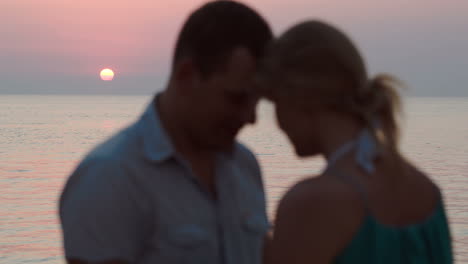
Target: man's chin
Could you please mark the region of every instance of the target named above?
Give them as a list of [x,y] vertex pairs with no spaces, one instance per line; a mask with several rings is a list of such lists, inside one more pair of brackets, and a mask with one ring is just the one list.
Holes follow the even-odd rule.
[[231,141],[228,143],[224,144],[220,147],[220,151],[225,152],[231,153],[233,151],[235,143],[235,141]]
[[230,138],[228,139],[220,140],[217,145],[216,147],[218,151],[225,152],[232,152],[232,151],[234,148],[235,142],[235,138]]

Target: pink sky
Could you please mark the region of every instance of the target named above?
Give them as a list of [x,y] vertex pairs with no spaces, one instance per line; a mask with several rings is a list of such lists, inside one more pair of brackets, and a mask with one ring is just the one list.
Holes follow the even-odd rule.
[[[186,0],[161,1],[147,0],[140,1],[82,0],[2,0],[0,4],[0,31],[2,42],[0,46],[0,70],[10,76],[41,74],[52,77],[58,74],[74,76],[96,76],[102,68],[109,67],[115,69],[116,76],[165,76],[170,62],[173,47],[179,28],[191,10],[200,5],[204,1]],[[427,67],[427,60],[433,60],[440,63],[440,52],[448,52],[447,64],[461,56],[456,54],[468,41],[468,20],[466,16],[468,1],[462,0],[435,1],[431,0],[395,0],[391,1],[363,0],[350,1],[334,0],[252,0],[246,2],[260,12],[270,22],[277,33],[298,21],[310,18],[319,18],[335,23],[348,32],[365,51],[370,65],[377,70],[399,70],[399,64],[403,64],[408,55],[415,54],[424,61],[420,67]],[[415,83],[422,82],[416,78]]]

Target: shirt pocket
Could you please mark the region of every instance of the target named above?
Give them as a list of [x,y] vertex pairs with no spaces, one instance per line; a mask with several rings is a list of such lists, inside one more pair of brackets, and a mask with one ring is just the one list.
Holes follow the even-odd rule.
[[201,246],[209,240],[209,236],[207,230],[198,225],[192,224],[187,224],[185,225],[181,225],[177,227],[171,228],[168,233],[168,242],[174,246],[179,248],[183,248],[188,249],[195,248]]
[[249,256],[246,260],[250,263],[262,263],[262,256],[265,236],[268,231],[270,227],[268,220],[265,214],[261,210],[256,212],[252,212],[248,214],[244,217],[243,224],[243,229],[245,233],[245,240],[244,249],[247,256]]
[[163,257],[164,263],[208,263],[212,262],[213,240],[212,234],[208,229],[196,224],[180,224],[182,225],[173,226],[167,229],[164,236],[158,239],[159,248],[161,256]]
[[267,218],[265,214],[260,211],[261,212],[254,212],[246,213],[248,214],[244,217],[243,226],[244,230],[252,235],[259,235],[264,236],[270,227],[270,225]]

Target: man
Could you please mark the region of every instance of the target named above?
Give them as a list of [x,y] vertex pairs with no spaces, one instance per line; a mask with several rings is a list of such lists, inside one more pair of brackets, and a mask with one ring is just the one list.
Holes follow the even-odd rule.
[[255,122],[255,109],[258,98],[253,92],[253,80],[257,62],[261,57],[266,45],[272,38],[272,33],[266,22],[254,11],[245,5],[231,1],[214,1],[206,4],[191,14],[181,30],[176,46],[170,79],[165,91],[157,95],[139,120],[93,150],[82,162],[67,182],[60,201],[60,214],[63,231],[65,253],[68,263],[220,263],[245,264],[261,262],[263,242],[268,226],[265,210],[263,186],[258,165],[252,153],[234,140],[242,125]]

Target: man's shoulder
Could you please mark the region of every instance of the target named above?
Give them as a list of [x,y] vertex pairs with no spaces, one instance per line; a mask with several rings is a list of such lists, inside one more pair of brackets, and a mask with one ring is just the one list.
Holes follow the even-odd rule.
[[137,153],[139,144],[138,136],[137,132],[134,128],[134,126],[130,126],[118,132],[92,149],[85,158],[85,160],[93,160],[97,159],[103,161],[124,161],[132,158],[138,157]]
[[88,153],[78,165],[70,176],[65,187],[64,192],[84,188],[89,190],[102,187],[108,184],[125,184],[124,182],[129,180],[129,174],[131,166],[131,159],[136,159],[137,155],[135,152],[137,141],[133,137],[131,128],[126,128],[117,133],[98,145]]
[[65,253],[67,258],[79,258],[91,260],[98,259],[134,259],[133,248],[148,230],[151,214],[151,203],[146,187],[135,178],[135,172],[127,161],[128,151],[132,151],[132,136],[126,128],[96,147],[84,158],[69,178],[62,192],[59,202],[59,214],[63,231]]
[[113,186],[119,185],[120,186],[128,184],[129,176],[121,157],[117,155],[111,155],[106,151],[102,150],[98,148],[90,152],[78,165],[68,179],[62,194],[73,192],[74,193],[86,190],[88,192],[97,193]]

